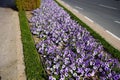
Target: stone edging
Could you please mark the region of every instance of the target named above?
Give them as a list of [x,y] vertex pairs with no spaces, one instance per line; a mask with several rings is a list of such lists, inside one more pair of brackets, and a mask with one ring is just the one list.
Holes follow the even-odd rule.
[[[16,18],[16,24],[19,26],[15,26],[19,28],[17,28],[17,33],[18,37],[17,35],[16,39],[17,53],[17,69],[18,73],[17,80],[26,80],[25,69],[24,58],[23,53],[23,49],[22,45],[23,47],[21,39],[21,34],[20,25],[17,24],[19,24],[19,17],[13,17]],[[18,15],[18,12],[15,12],[16,15]]]

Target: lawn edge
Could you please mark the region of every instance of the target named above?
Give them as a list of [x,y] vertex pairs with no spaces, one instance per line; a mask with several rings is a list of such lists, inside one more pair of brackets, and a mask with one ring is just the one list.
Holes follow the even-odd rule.
[[47,76],[46,78],[46,73],[44,69],[41,61],[40,56],[37,51],[35,47],[34,41],[32,37],[32,34],[31,34],[27,18],[26,17],[25,11],[19,11],[19,15],[18,13],[19,17],[20,25],[21,34],[21,38],[23,46],[24,61],[25,63],[25,71],[27,80],[46,80]]

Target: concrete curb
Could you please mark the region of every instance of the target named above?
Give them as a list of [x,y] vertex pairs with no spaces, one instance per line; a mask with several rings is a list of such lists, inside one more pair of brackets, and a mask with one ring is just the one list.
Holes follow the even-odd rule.
[[99,34],[109,43],[114,47],[119,50],[120,50],[120,40],[116,38],[113,34],[106,30],[101,26],[94,22],[90,19],[79,12],[71,7],[66,3],[60,0],[56,0],[66,8],[72,12],[74,12],[72,13],[78,17],[78,18],[84,22],[89,26],[91,27],[89,28],[91,28]]
[[[23,46],[22,48],[23,44],[22,46],[21,35],[20,24],[19,23],[19,19],[17,16],[16,24],[19,26],[15,26],[18,27],[17,30],[17,35],[19,36],[16,36],[16,40],[17,52],[17,61],[18,65],[17,66],[18,74],[18,78],[16,79],[21,80],[26,80],[25,69],[24,59],[23,52]],[[18,12],[15,12],[16,15],[18,15]],[[18,24],[19,24],[19,25],[18,25]]]

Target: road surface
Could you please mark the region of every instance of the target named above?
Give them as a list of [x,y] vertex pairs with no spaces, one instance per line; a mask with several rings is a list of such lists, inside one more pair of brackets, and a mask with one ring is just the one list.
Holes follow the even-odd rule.
[[107,30],[109,34],[110,33],[113,36],[118,37],[116,38],[120,39],[120,0],[61,0],[63,1],[72,7],[76,10],[80,12],[80,13],[84,15],[92,21],[98,24]]

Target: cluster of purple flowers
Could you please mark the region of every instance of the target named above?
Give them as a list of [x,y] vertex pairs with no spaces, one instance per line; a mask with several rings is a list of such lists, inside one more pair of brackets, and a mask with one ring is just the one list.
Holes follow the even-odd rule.
[[120,64],[118,60],[113,58],[106,52],[101,44],[94,39],[86,29],[79,25],[78,24],[76,21],[72,20],[67,12],[66,12],[60,7],[52,0],[42,0],[41,7],[33,11],[33,16],[30,21],[32,23],[32,27],[31,31],[33,34],[38,36],[41,40],[37,45],[36,43],[36,47],[41,55],[44,61],[45,67],[47,72],[49,76],[49,80],[57,80],[55,79],[64,80],[118,80],[120,79],[120,75],[119,71],[116,70],[119,69],[120,69]]

